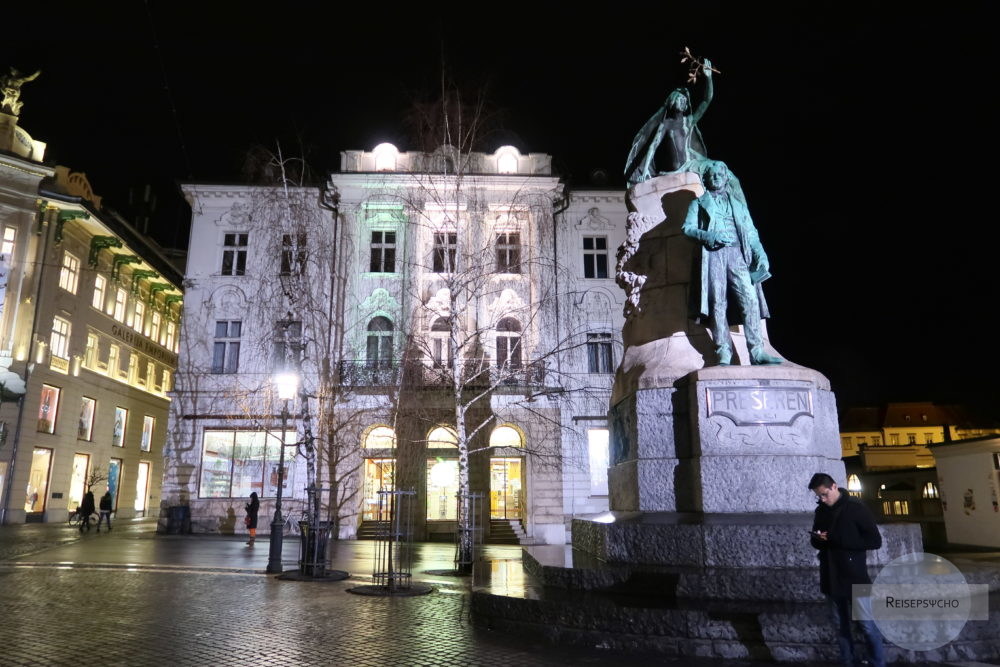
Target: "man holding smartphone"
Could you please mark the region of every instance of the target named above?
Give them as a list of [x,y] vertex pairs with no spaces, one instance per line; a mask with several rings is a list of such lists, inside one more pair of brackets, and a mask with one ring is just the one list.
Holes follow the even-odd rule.
[[[866,565],[866,550],[878,550],[882,544],[882,538],[871,512],[862,502],[841,491],[832,477],[824,473],[815,473],[809,483],[809,487],[816,495],[818,500],[811,537],[812,546],[819,551],[821,590],[831,601],[838,622],[838,639],[842,663],[846,666],[860,665],[860,658],[855,656],[852,634],[852,585],[857,584],[872,584]],[[865,637],[871,664],[882,667],[886,664],[882,639],[875,622],[871,617],[858,621]]]

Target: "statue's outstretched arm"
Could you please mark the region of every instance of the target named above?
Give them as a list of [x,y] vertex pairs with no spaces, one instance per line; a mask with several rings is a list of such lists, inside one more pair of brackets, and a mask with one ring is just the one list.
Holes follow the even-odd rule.
[[706,59],[704,62],[703,71],[705,78],[705,89],[704,98],[692,114],[692,121],[697,124],[706,111],[714,96],[714,85],[710,60]]

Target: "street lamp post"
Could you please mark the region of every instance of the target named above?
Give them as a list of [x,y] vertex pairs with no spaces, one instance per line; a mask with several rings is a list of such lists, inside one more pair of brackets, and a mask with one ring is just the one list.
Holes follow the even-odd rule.
[[274,513],[271,525],[269,556],[266,573],[282,573],[281,559],[283,543],[283,532],[284,522],[281,511],[284,474],[285,435],[287,426],[289,401],[293,398],[297,389],[298,379],[296,375],[289,373],[283,373],[276,376],[274,380],[277,390],[278,396],[283,402],[281,417],[281,439],[279,453],[278,482],[277,487]]

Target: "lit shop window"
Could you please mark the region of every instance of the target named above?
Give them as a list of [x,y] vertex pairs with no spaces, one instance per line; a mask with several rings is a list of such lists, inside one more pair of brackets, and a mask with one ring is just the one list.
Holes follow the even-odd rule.
[[147,415],[144,418],[140,446],[141,451],[149,452],[151,448],[151,444],[155,425],[155,418]]
[[85,396],[81,398],[81,404],[77,438],[81,440],[91,441],[92,437],[96,407],[96,400]]
[[[203,435],[203,446],[199,493],[200,498],[247,498],[253,491],[264,497],[275,495],[279,476],[278,466],[280,454],[281,432],[217,430],[206,430]],[[286,453],[286,462],[283,487],[283,495],[295,487],[294,476],[296,466],[290,463],[289,456],[296,457],[295,448],[290,448]],[[293,429],[285,432],[285,446],[294,445],[297,440],[297,432]]]
[[395,448],[396,444],[396,438],[393,429],[387,426],[376,426],[369,429],[363,440],[363,447],[377,449],[388,449]]
[[55,432],[55,428],[59,404],[60,388],[43,384],[41,389],[37,423],[37,431],[50,434]]
[[128,410],[120,406],[115,408],[115,417],[113,426],[112,441],[112,446],[123,448],[128,417]]

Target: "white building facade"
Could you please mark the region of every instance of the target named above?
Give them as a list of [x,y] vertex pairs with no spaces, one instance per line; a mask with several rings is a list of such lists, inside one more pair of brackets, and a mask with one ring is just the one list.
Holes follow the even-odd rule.
[[[243,505],[252,491],[262,497],[262,516],[270,516],[278,485],[282,437],[289,462],[283,493],[293,516],[300,508],[309,474],[304,450],[313,445],[324,508],[344,538],[365,533],[366,525],[384,518],[377,491],[392,488],[413,490],[411,513],[415,540],[454,539],[460,466],[467,466],[478,522],[488,540],[508,524],[526,541],[564,543],[572,515],[607,510],[607,412],[611,381],[620,356],[623,293],[614,283],[614,250],[624,241],[625,193],[617,189],[568,192],[551,171],[551,157],[503,146],[494,153],[402,152],[384,143],[371,151],[347,151],[323,188],[184,185],[193,210],[181,350],[165,463],[164,506],[189,506],[194,531],[240,532]],[[289,368],[298,374],[305,397],[284,404],[274,396],[272,376]]]

